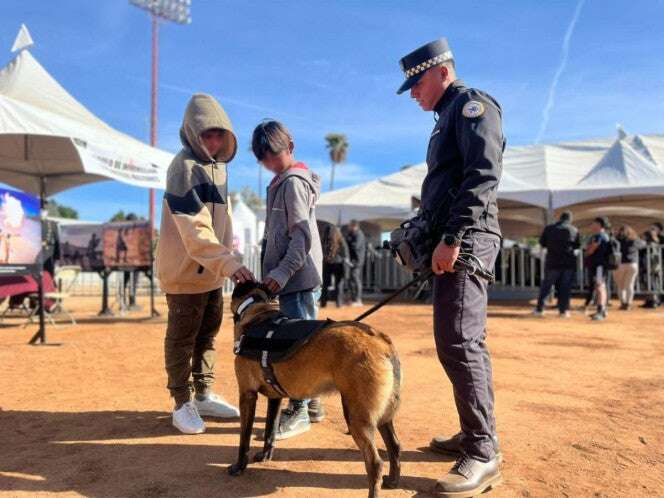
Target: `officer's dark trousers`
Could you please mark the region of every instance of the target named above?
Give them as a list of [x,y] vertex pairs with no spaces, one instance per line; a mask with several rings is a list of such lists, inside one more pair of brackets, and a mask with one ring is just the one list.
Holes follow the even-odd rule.
[[[458,271],[434,277],[433,294],[435,342],[439,358],[453,386],[453,391],[461,428],[465,435],[462,449],[469,456],[485,462],[495,456],[492,438],[496,431],[494,415],[494,397],[490,356],[486,346],[487,283],[484,279]],[[499,236],[480,232],[474,232],[465,236],[462,242],[461,252],[471,252],[479,258],[487,268],[493,270],[500,243]]]

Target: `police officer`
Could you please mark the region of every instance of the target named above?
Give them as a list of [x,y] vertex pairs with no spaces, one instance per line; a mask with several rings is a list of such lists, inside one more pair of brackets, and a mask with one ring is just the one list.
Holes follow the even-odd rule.
[[428,172],[423,182],[421,194],[421,211],[430,222],[430,227],[439,241],[432,255],[434,324],[434,334],[438,356],[453,386],[454,396],[462,431],[450,438],[435,437],[430,444],[432,450],[457,456],[457,461],[448,474],[436,483],[436,492],[442,496],[475,496],[500,482],[500,456],[496,435],[491,360],[486,346],[487,284],[485,280],[462,271],[454,271],[453,266],[460,252],[474,254],[488,268],[493,268],[500,245],[501,234],[497,218],[497,190],[502,168],[502,155],[505,143],[502,131],[500,106],[489,94],[466,86],[456,75],[454,60],[446,39],[442,38],[423,46],[400,59],[400,64],[406,79],[397,93],[408,91],[424,111],[433,111],[435,123],[430,138],[427,154]]

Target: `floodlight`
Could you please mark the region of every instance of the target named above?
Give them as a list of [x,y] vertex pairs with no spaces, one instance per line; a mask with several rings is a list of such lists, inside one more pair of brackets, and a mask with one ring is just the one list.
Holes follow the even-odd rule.
[[129,0],[130,4],[134,5],[149,12],[155,16],[163,19],[181,24],[189,24],[191,21],[190,9],[191,5],[191,0]]

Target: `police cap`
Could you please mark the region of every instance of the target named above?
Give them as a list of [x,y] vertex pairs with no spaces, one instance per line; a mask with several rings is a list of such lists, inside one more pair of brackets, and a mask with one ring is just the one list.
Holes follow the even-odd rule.
[[446,38],[442,38],[431,42],[419,48],[400,59],[399,64],[406,78],[404,82],[398,90],[396,94],[400,94],[409,89],[418,82],[426,70],[444,62],[454,59]]

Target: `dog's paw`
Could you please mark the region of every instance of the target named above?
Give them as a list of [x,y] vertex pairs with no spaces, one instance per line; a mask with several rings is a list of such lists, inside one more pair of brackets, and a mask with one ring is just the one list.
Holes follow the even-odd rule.
[[393,479],[388,476],[383,476],[382,483],[382,488],[385,489],[396,489],[398,486],[398,480]]
[[253,458],[253,462],[264,462],[272,460],[273,450],[270,450],[266,452],[264,451],[260,451],[255,454]]
[[229,466],[228,466],[227,470],[230,476],[239,476],[243,473],[246,468],[246,464],[236,463]]

